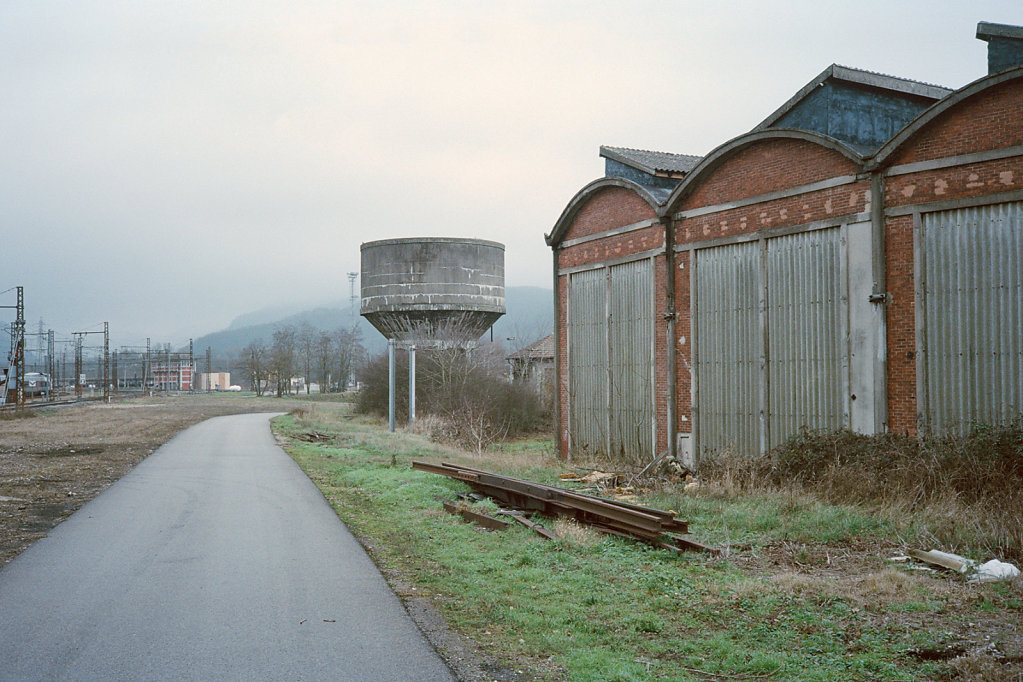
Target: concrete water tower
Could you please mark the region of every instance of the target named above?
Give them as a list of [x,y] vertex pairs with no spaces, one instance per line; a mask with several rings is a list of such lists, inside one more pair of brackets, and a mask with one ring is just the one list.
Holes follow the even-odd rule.
[[401,344],[474,343],[505,311],[504,266],[504,246],[499,243],[477,239],[428,237],[381,240],[361,244],[361,314],[387,338]]
[[388,339],[389,393],[389,431],[395,430],[395,346],[400,345],[409,352],[409,423],[415,421],[415,355],[417,346],[426,348],[471,349],[479,338],[505,311],[504,270],[504,245],[495,242],[463,238],[407,238],[368,242],[361,245],[361,314]]

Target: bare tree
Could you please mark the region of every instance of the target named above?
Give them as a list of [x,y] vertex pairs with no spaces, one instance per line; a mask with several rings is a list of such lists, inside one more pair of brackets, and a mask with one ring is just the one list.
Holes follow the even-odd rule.
[[297,344],[298,358],[304,371],[304,376],[307,396],[311,391],[311,371],[315,358],[317,335],[317,329],[307,322],[302,322],[296,330],[296,340]]
[[269,374],[269,354],[264,342],[260,339],[248,344],[242,351],[242,356],[239,361],[239,367],[246,373],[257,396],[262,396],[266,386]]
[[320,331],[317,335],[314,348],[317,365],[321,393],[331,391],[331,370],[333,358],[333,340],[330,334],[326,332]]
[[361,344],[361,332],[356,328],[338,328],[333,333],[335,360],[339,385],[342,391],[353,374],[355,367],[362,361],[365,351]]
[[273,340],[270,350],[270,368],[276,379],[276,394],[278,398],[290,393],[291,387],[291,379],[295,372],[296,362],[295,353],[297,331],[291,324],[275,328],[273,335]]

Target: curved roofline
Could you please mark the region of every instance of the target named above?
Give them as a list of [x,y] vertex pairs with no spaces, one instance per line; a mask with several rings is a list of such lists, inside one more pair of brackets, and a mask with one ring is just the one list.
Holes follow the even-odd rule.
[[850,146],[838,140],[816,132],[787,128],[770,128],[750,132],[736,137],[719,146],[706,155],[702,161],[689,173],[675,189],[661,207],[661,216],[670,215],[674,210],[675,205],[687,195],[693,185],[702,181],[704,175],[711,173],[725,160],[740,150],[764,140],[773,139],[793,139],[811,142],[840,153],[859,166],[863,166],[865,157]]
[[601,190],[612,187],[617,187],[633,191],[648,203],[656,214],[660,215],[659,209],[661,205],[651,192],[637,183],[627,179],[614,177],[605,177],[592,181],[581,189],[570,201],[556,222],[551,233],[545,236],[546,243],[552,247],[560,243],[569,226],[584,204],[595,194]]
[[936,118],[953,107],[985,90],[1009,81],[1023,77],[1023,66],[982,77],[955,91],[922,112],[880,148],[871,158],[867,169],[872,170],[885,165],[893,154],[910,138]]

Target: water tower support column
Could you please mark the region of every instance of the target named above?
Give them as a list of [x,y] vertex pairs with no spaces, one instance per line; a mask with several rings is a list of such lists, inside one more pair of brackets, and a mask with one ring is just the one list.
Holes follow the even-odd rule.
[[409,346],[409,411],[408,422],[410,426],[414,423],[416,411],[415,402],[416,368],[416,347],[414,344]]
[[393,433],[395,429],[395,340],[392,338],[388,338],[388,370],[389,374],[388,395],[388,417],[389,431]]

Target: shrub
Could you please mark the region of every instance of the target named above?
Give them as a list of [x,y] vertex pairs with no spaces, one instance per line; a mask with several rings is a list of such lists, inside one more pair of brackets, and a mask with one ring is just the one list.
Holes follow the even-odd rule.
[[898,434],[861,435],[848,430],[820,431],[804,429],[765,455],[751,458],[724,451],[701,462],[699,474],[704,481],[731,494],[772,489],[796,489],[829,503],[881,505],[900,508],[924,518],[926,529],[936,540],[954,546],[965,543],[1016,560],[1023,558],[1023,423],[1018,421],[1002,425],[974,424],[967,434],[918,439]]
[[[479,453],[493,442],[536,430],[544,426],[548,416],[543,409],[539,396],[527,387],[509,382],[503,373],[502,358],[491,349],[443,348],[417,351],[416,391],[417,421],[423,416],[432,416],[428,426],[435,438]],[[386,354],[369,360],[360,374],[363,384],[357,408],[360,412],[386,415],[388,407],[388,362]],[[408,352],[397,351],[395,365],[396,385],[395,408],[397,421],[405,424],[408,420]]]

